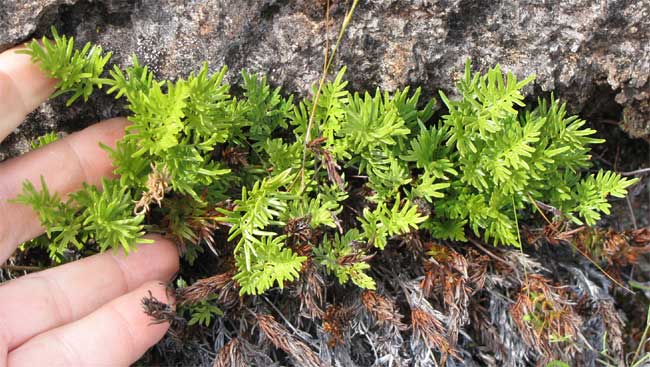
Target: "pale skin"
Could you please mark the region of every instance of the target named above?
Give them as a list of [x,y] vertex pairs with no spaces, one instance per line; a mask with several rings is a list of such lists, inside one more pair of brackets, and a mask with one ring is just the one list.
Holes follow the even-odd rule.
[[[179,263],[176,245],[161,237],[149,236],[156,243],[142,245],[128,256],[110,251],[43,271],[27,275],[0,285],[0,367],[37,366],[126,366],[136,361],[149,348],[162,338],[169,326],[167,323],[152,324],[152,319],[143,312],[141,301],[150,291],[158,299],[171,302],[164,285],[178,270]],[[50,189],[64,196],[80,188],[83,182],[99,184],[102,177],[112,177],[112,168],[106,152],[99,147],[99,142],[112,146],[121,137],[128,122],[122,117],[101,122],[42,148],[0,163],[0,265],[12,254],[20,243],[35,237],[44,232],[36,215],[29,207],[9,202],[21,192],[23,180],[29,179],[40,188],[40,175],[44,177]],[[0,54],[0,142],[25,119],[26,115],[43,102],[53,92],[56,81],[46,77],[27,55],[19,54],[13,49]]]

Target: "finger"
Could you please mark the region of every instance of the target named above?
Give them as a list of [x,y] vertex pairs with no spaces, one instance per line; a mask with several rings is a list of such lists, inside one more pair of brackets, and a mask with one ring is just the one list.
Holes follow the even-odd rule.
[[48,77],[40,70],[38,66],[32,63],[28,55],[15,53],[22,48],[14,48],[0,54],[0,142],[8,135],[23,121],[28,114],[42,103],[55,90],[56,80]]
[[5,367],[7,358],[8,350],[6,346],[0,342],[0,367]]
[[93,125],[81,131],[22,156],[0,163],[0,211],[2,215],[0,221],[0,262],[4,261],[13,251],[18,244],[35,237],[43,232],[36,214],[27,205],[8,203],[22,192],[22,182],[29,180],[40,189],[40,175],[44,177],[50,191],[64,194],[78,189],[84,181],[90,184],[100,184],[102,176],[111,176],[112,169],[110,160],[106,152],[99,145],[99,141],[110,146],[114,146],[115,141],[123,135],[127,120],[122,118],[117,118]]
[[152,319],[144,313],[141,303],[142,298],[147,296],[149,289],[158,300],[167,301],[165,285],[154,282],[150,282],[127,294],[105,305],[85,318],[37,336],[8,354],[8,367],[34,366],[126,366],[136,361],[149,348],[162,338],[169,327],[168,323],[152,324]]
[[176,246],[162,237],[155,237],[157,243],[138,246],[138,250],[126,256],[122,254],[104,253],[14,280],[0,287],[0,334],[4,333],[5,344],[12,350],[33,336],[82,318],[107,302],[132,290],[151,280],[169,281],[178,269],[179,263]]

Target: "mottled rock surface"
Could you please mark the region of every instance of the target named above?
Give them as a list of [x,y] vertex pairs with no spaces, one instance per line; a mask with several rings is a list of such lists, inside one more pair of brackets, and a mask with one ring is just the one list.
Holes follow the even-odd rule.
[[[554,91],[570,104],[570,110],[585,113],[615,108],[626,119],[622,126],[634,137],[650,138],[650,0],[499,1],[487,0],[368,0],[361,3],[340,49],[337,65],[348,65],[348,78],[353,89],[397,88],[409,85],[421,85],[427,95],[434,96],[437,89],[449,90],[460,74],[464,60],[471,56],[476,68],[484,68],[498,63],[519,75],[537,74],[537,83],[526,91],[533,97]],[[113,61],[126,66],[134,53],[164,78],[186,75],[206,60],[214,70],[225,64],[231,68],[230,81],[236,81],[241,68],[268,74],[271,81],[288,92],[304,94],[317,79],[322,65],[322,52],[325,40],[324,1],[252,0],[241,1],[221,0],[94,0],[0,0],[0,51],[45,33],[51,24],[82,41],[98,42],[115,53]],[[64,109],[61,100],[50,102],[30,117],[30,122],[3,144],[0,150],[0,159],[24,150],[28,139],[50,129],[69,131],[123,112],[109,97],[97,96],[91,105]],[[330,37],[334,36],[350,1],[333,1]]]

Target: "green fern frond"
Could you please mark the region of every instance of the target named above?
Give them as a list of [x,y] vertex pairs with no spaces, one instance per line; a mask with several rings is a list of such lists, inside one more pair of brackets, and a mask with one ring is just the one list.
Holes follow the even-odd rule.
[[405,234],[413,230],[417,230],[420,223],[424,222],[427,218],[419,214],[417,206],[408,200],[404,200],[402,205],[398,196],[391,209],[384,203],[380,203],[375,210],[364,209],[363,216],[358,218],[361,223],[361,227],[363,230],[363,237],[376,247],[382,249],[386,246],[388,237],[400,234]]
[[290,169],[256,182],[249,191],[246,187],[242,187],[241,199],[234,201],[234,210],[217,209],[226,216],[218,219],[218,220],[232,224],[229,234],[229,241],[239,237],[239,240],[235,249],[235,255],[244,259],[245,269],[250,272],[253,260],[251,258],[260,256],[256,250],[261,242],[260,236],[266,237],[275,235],[266,228],[271,225],[283,225],[278,219],[287,208],[289,200],[294,199],[294,195],[279,190],[291,182],[294,177]]
[[281,96],[279,87],[272,90],[268,84],[266,75],[260,79],[255,75],[242,70],[241,74],[243,79],[244,96],[246,97],[246,102],[247,110],[246,117],[250,122],[250,129],[248,133],[248,138],[254,141],[264,141],[271,137],[271,134],[277,127],[288,128],[287,120],[292,115],[293,107],[293,96],[286,99]]
[[32,61],[39,64],[41,68],[50,77],[58,80],[57,85],[57,90],[51,98],[68,93],[72,93],[65,104],[69,106],[81,96],[86,102],[95,88],[101,88],[105,84],[111,84],[110,80],[101,77],[107,64],[111,57],[111,53],[104,54],[101,47],[87,42],[80,50],[75,48],[74,37],[60,36],[53,26],[51,32],[53,37],[53,41],[43,37],[40,43],[36,40],[32,40],[27,46],[26,50],[20,52],[31,56]]
[[320,246],[314,248],[314,255],[317,261],[324,266],[328,273],[335,275],[340,284],[344,284],[350,281],[361,288],[374,290],[376,287],[375,281],[365,272],[371,268],[366,259],[366,255],[362,251],[355,249],[355,242],[361,241],[361,236],[358,230],[352,229],[346,233],[342,238],[337,232],[332,239],[325,238]]
[[83,218],[76,216],[76,209],[70,201],[64,202],[61,200],[57,193],[51,193],[42,175],[41,177],[41,187],[39,191],[30,181],[23,182],[23,191],[13,202],[30,206],[37,214],[41,224],[45,230],[47,238],[51,241],[48,247],[49,257],[57,262],[61,262],[65,251],[72,246],[78,250],[84,247],[78,236],[82,228]]
[[94,239],[102,252],[111,247],[116,250],[120,245],[126,254],[134,249],[137,243],[152,243],[152,240],[144,239],[143,215],[134,215],[134,202],[126,187],[120,185],[119,181],[102,179],[102,189],[84,183],[83,189],[70,195],[71,199],[80,210],[80,218],[83,218],[83,230],[85,237]]
[[290,249],[282,247],[285,236],[262,235],[259,239],[254,242],[252,249],[255,253],[255,257],[250,264],[246,261],[244,257],[236,257],[239,272],[233,277],[241,286],[240,294],[261,294],[272,287],[277,284],[281,289],[286,282],[293,281],[299,277],[299,272],[306,257],[297,255]]
[[[573,199],[576,204],[575,212],[583,219],[586,224],[593,225],[601,218],[601,213],[608,214],[610,213],[611,204],[606,200],[609,195],[620,198],[626,196],[628,187],[638,182],[638,179],[628,179],[623,177],[619,174],[609,171],[599,170],[596,175],[592,174],[588,176],[577,184]],[[571,218],[580,225],[582,221],[576,217]]]

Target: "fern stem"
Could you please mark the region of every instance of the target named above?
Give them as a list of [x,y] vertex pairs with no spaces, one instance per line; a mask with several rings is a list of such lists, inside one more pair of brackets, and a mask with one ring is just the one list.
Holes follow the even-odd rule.
[[618,281],[610,275],[596,262],[586,253],[571,242],[569,242],[573,248],[577,251],[588,260],[604,275],[614,283],[626,291],[633,295],[637,293],[628,288],[620,282]]
[[537,201],[533,199],[531,195],[528,193],[526,193],[530,201],[536,209],[541,215],[548,225],[549,225],[553,224],[551,222],[546,216],[543,212],[538,205]]
[[497,261],[500,262],[505,265],[512,269],[513,271],[517,272],[517,268],[502,258],[496,255],[485,248],[478,240],[471,237],[472,236],[467,236],[467,240],[482,251],[487,255]]
[[650,166],[649,168],[645,168],[634,170],[635,171],[624,172],[618,173],[622,176],[634,176],[639,175],[646,174],[650,173]]
[[311,131],[313,127],[316,110],[319,98],[328,73],[341,41],[351,20],[359,0],[354,0],[341,26],[337,40],[328,59],[329,47],[329,39],[327,36],[329,29],[330,1],[328,0],[326,10],[326,18],[325,22],[326,30],[326,45],[324,55],[324,62],[322,74],[318,84],[318,87],[314,97],[314,100],[310,114],[309,122],[306,130],[302,158],[302,162],[300,171],[301,183],[301,191],[304,190],[305,184],[305,170],[308,145],[311,140]]

